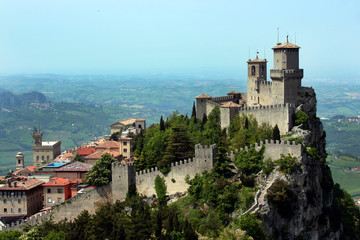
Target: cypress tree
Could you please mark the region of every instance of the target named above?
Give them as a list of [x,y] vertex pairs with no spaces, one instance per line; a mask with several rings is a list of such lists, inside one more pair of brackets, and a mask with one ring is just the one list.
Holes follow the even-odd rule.
[[162,116],[161,115],[160,122],[160,131],[165,131],[165,124]]
[[195,102],[193,102],[192,113],[191,118],[194,118],[192,117],[196,118],[196,113]]
[[203,118],[201,123],[200,130],[203,131],[204,130],[204,126],[206,123],[208,119],[207,120],[207,115],[205,114],[204,113]]
[[279,140],[280,140],[280,133],[277,123],[273,129],[273,139],[274,141]]
[[247,117],[246,116],[245,121],[244,128],[247,129],[249,128],[249,121]]

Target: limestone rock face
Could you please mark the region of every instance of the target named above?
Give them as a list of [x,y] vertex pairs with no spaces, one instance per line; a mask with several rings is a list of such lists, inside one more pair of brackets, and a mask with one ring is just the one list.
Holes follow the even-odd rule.
[[[304,150],[300,159],[297,159],[301,165],[301,171],[297,171],[291,174],[285,174],[276,170],[264,179],[260,181],[265,182],[260,188],[260,192],[257,202],[259,203],[257,209],[252,213],[257,213],[262,220],[266,232],[275,239],[339,239],[341,233],[339,229],[337,232],[331,232],[329,216],[325,209],[331,207],[333,200],[333,183],[329,167],[325,163],[326,154],[325,147],[325,133],[320,119],[316,117],[316,97],[313,88],[304,88],[300,98],[298,110],[302,110],[309,116],[309,120],[307,124],[293,128],[289,136],[303,139]],[[270,188],[277,179],[281,179],[288,183],[290,188],[296,193],[297,197],[293,207],[291,216],[284,217],[280,213],[279,209],[271,204],[267,199],[267,194]],[[318,154],[313,154],[315,149]]]

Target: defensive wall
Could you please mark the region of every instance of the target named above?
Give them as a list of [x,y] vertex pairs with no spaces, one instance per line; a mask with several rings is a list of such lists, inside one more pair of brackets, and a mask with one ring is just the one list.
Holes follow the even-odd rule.
[[[303,150],[303,146],[300,144],[295,143],[297,142],[288,141],[280,140],[282,141],[276,140],[277,141],[270,140],[266,140],[266,141],[254,144],[256,150],[259,151],[263,145],[264,147],[265,145],[264,160],[269,159],[276,160],[280,158],[282,153],[285,156],[289,154],[300,159],[302,155]],[[247,151],[249,147],[246,146],[245,148],[239,148],[241,149],[235,151],[235,154],[232,150],[229,154],[230,159],[233,160],[236,152]]]
[[226,128],[230,126],[231,121],[235,115],[240,114],[240,115],[244,114],[248,116],[251,115],[257,120],[259,124],[265,123],[269,123],[273,128],[277,124],[279,128],[281,134],[287,133],[293,126],[293,115],[295,112],[295,106],[291,104],[275,104],[277,105],[256,106],[250,107],[236,108],[221,108],[221,127]]
[[2,228],[1,231],[10,230],[20,230],[22,227],[27,226],[32,226],[37,224],[45,220],[49,220],[51,215],[51,211],[49,210],[48,210],[29,217],[25,219],[10,223],[11,224],[6,224],[5,227]]
[[126,164],[112,163],[112,187],[113,201],[120,200],[124,200],[129,187],[132,184],[136,184],[136,188],[139,193],[149,197],[155,194],[154,182],[157,175],[164,178],[166,182],[168,194],[173,194],[177,192],[185,192],[189,186],[185,181],[185,176],[189,175],[190,178],[194,177],[197,173],[201,173],[205,171],[210,171],[214,165],[216,156],[216,149],[215,145],[207,146],[203,146],[198,143],[195,147],[195,157],[177,162],[171,164],[171,171],[167,174],[161,173],[157,167],[152,168],[142,171],[135,172],[134,164],[128,163]]

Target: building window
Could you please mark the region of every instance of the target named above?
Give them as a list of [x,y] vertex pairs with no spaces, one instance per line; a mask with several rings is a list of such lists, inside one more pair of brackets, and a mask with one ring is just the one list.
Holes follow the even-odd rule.
[[42,155],[41,160],[44,161],[44,156],[43,157]]
[[48,203],[49,203],[53,202],[51,201],[51,197],[48,197]]
[[21,199],[18,199],[18,203],[20,204],[21,203]]
[[39,156],[37,156],[36,159],[37,163],[39,160]]
[[124,142],[123,145],[126,146],[127,144],[127,142]]
[[252,66],[251,69],[251,75],[255,75],[256,71],[255,70],[255,66]]
[[61,188],[59,188],[58,191],[58,193],[63,193],[63,189]]
[[127,149],[125,147],[124,149],[124,153],[127,153]]
[[47,160],[48,162],[50,158],[48,154],[47,156]]
[[13,208],[11,208],[11,213],[15,213],[15,209]]
[[62,202],[62,198],[58,198],[58,203],[61,203]]
[[138,128],[141,129],[142,129],[142,127],[139,123]]
[[18,212],[21,213],[21,208],[18,208]]
[[21,160],[19,158],[18,163],[19,164],[21,164]]
[[49,188],[47,188],[47,193],[51,193],[51,189]]
[[7,213],[7,208],[4,208],[4,213]]
[[7,203],[7,199],[5,199],[3,201],[5,205]]
[[11,199],[11,203],[14,204],[14,199]]

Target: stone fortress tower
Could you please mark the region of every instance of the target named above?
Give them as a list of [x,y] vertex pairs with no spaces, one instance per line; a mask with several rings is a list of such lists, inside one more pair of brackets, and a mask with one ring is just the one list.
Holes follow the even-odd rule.
[[43,133],[39,131],[35,128],[32,134],[33,138],[33,162],[34,166],[39,167],[39,166],[44,165],[53,161],[61,152],[61,141],[42,141]]
[[270,71],[270,77],[272,81],[267,81],[267,59],[258,59],[257,55],[255,59],[248,59],[248,69],[247,93],[241,93],[234,91],[227,93],[228,96],[214,97],[204,94],[196,96],[197,118],[202,119],[204,114],[208,115],[215,106],[220,107],[222,128],[227,128],[230,124],[232,119],[239,114],[252,115],[257,119],[259,123],[269,123],[273,126],[278,125],[281,133],[284,134],[292,128],[293,124],[293,114],[295,113],[296,107],[300,105],[299,101],[299,97],[306,88],[301,86],[301,80],[303,77],[303,69],[299,69],[299,51],[300,47],[287,41],[284,43],[279,43],[273,48],[274,54],[274,67]]
[[24,158],[24,154],[22,152],[18,152],[16,156],[16,170],[19,170],[25,168]]

